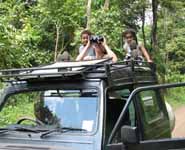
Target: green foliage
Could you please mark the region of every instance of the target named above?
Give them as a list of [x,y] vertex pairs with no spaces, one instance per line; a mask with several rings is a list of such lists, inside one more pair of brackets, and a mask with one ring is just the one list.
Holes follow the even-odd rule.
[[171,72],[173,73],[168,73],[166,76],[167,83],[168,82],[185,82],[185,76],[182,74]]
[[185,89],[184,87],[182,88],[183,87],[179,88],[168,89],[165,94],[165,99],[175,108],[180,106],[185,105],[185,95],[184,91]]
[[[29,9],[29,10],[25,7],[24,3],[15,1],[5,1],[7,2],[2,2],[0,8],[1,6],[0,25],[0,58],[0,66],[1,68],[20,67],[24,66],[25,67],[27,66],[38,65],[41,61],[46,63],[50,59],[48,59],[44,56],[48,53],[44,51],[39,49],[38,48],[39,43],[41,40],[41,31],[38,26],[37,18],[35,18],[34,13],[36,16],[36,12]],[[33,54],[28,57],[27,57],[27,53]]]
[[[185,59],[184,61],[185,55],[184,53],[185,49],[185,38],[184,40],[185,32],[185,27],[184,29],[185,24],[184,20],[184,16],[183,14],[185,13],[183,5],[185,5],[185,2],[181,1],[165,1],[161,2],[161,4],[165,8],[160,11],[160,16],[158,23],[158,37],[160,52],[156,58],[158,61],[163,63],[159,66],[163,66],[163,70],[162,74],[164,74],[169,82],[171,78],[173,82],[173,78],[180,73],[183,74],[185,73],[185,66],[184,68]],[[172,7],[174,8],[173,10],[172,12]]]
[[[34,110],[33,107],[33,103],[24,102],[24,103],[14,106],[12,105],[8,105],[2,110],[4,111],[1,111],[0,123],[0,127],[3,127],[9,124],[14,124],[16,123],[18,118],[25,117],[25,116],[34,117],[33,114],[34,114],[33,111]],[[24,105],[24,109],[22,109],[23,107]]]
[[167,0],[161,0],[159,1],[162,6],[163,7],[168,8],[170,11],[175,12],[179,11],[179,9],[181,9],[185,7],[185,5],[184,0],[177,0],[179,1],[175,0],[169,0],[171,1]]
[[[85,9],[81,6],[84,6],[84,2],[81,0],[50,0],[44,1],[46,0],[40,0],[40,9],[42,13],[43,13],[45,18],[47,18],[45,21],[45,25],[50,27],[51,28],[52,28],[51,32],[53,33],[53,41],[55,41],[56,35],[56,28],[59,28],[59,46],[58,46],[61,51],[66,50],[66,49],[69,50],[70,48],[69,46],[73,39],[75,29],[79,27],[83,18],[84,10]],[[54,44],[53,47],[55,46]]]
[[185,29],[183,29],[175,32],[176,35],[174,35],[173,39],[170,40],[169,43],[166,44],[166,52],[167,52],[169,56],[168,60],[169,59],[170,70],[168,71],[177,71],[185,73],[185,65],[184,67],[185,61],[185,52],[184,54],[185,50],[185,37],[184,39],[185,34],[183,33],[185,33]]
[[145,10],[148,6],[149,1],[147,0],[121,0],[123,1],[117,0],[117,2],[119,9],[120,13],[121,21],[127,28],[132,28],[136,30],[138,30],[140,28],[139,25],[139,21],[140,21],[142,17],[141,17],[143,13],[143,8],[145,8]]
[[40,98],[40,93],[38,92],[34,92],[32,93],[24,93],[13,95],[12,96],[8,98],[7,102],[3,108],[0,113],[0,126],[5,126],[9,124],[15,124],[17,120],[23,117],[29,117],[34,118],[34,104],[36,100]]
[[95,12],[93,12],[92,17],[93,18],[91,21],[92,26],[91,29],[94,33],[105,36],[107,40],[107,41],[110,46],[119,56],[123,57],[122,54],[123,53],[122,46],[122,34],[124,27],[121,23],[120,20],[120,16],[119,12],[118,12],[116,7],[112,7],[110,10],[106,11],[103,9],[98,10]]

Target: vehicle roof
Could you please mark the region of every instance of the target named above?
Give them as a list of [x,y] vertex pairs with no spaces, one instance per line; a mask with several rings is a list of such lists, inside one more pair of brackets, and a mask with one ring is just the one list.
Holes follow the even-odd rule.
[[95,79],[102,79],[106,80],[109,84],[110,85],[115,85],[135,83],[144,82],[155,82],[157,81],[156,77],[154,64],[150,63],[143,62],[142,65],[138,65],[136,61],[122,62],[114,63],[110,63],[110,59],[101,59],[99,60],[84,61],[74,62],[58,62],[53,64],[40,67],[28,68],[18,69],[14,69],[0,70],[0,78],[2,79],[7,78],[12,81],[16,82],[17,81],[30,81],[28,82],[34,81],[34,82],[54,80],[70,80]]

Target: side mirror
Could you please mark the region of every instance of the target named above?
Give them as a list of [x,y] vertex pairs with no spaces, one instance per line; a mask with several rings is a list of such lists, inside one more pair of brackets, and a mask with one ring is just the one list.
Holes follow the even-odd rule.
[[135,127],[133,127],[125,125],[125,126],[122,127],[121,132],[121,138],[123,143],[126,144],[135,144],[139,143],[139,137],[137,133],[137,128]]

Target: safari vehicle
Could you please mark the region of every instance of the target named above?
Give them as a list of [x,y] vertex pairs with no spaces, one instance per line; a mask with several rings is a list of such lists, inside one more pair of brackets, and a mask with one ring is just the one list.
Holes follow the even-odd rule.
[[[99,150],[114,150],[149,149],[153,149],[150,145],[154,145],[159,138],[171,138],[170,121],[164,100],[160,90],[158,90],[154,64],[143,63],[140,65],[133,61],[129,62],[109,63],[108,59],[78,62],[59,62],[48,66],[33,68],[18,69],[0,70],[0,76],[3,82],[7,82],[7,86],[1,91],[0,106],[0,149],[7,149],[12,150],[16,149],[23,150]],[[157,145],[154,149],[159,149],[160,143],[163,145],[164,141],[159,141]],[[150,142],[142,142],[145,140],[150,140]],[[5,114],[8,118],[3,118]],[[10,118],[15,121],[10,122]],[[11,112],[15,112],[8,115],[6,115]]]

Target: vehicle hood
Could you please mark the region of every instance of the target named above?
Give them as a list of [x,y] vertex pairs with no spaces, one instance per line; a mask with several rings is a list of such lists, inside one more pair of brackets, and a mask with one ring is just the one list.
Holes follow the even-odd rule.
[[28,144],[14,144],[10,143],[2,144],[1,142],[0,146],[0,150],[73,150],[73,148],[71,148],[63,146],[52,146],[44,145],[40,144],[42,145]]

